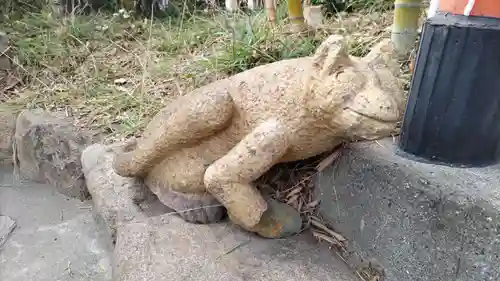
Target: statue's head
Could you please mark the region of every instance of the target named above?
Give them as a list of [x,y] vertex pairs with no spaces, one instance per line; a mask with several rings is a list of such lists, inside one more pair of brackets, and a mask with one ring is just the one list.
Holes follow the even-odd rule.
[[366,82],[366,78],[362,70],[358,68],[358,59],[349,56],[347,50],[346,41],[341,35],[330,35],[318,48],[312,58],[312,69],[311,74],[305,86],[305,96],[308,108],[315,113],[327,117],[333,115],[342,110],[342,106],[357,93],[364,89]]
[[[362,58],[348,56],[346,41],[342,36],[332,35],[323,42],[317,50],[313,57],[311,76],[306,85],[306,99],[308,108],[318,117],[323,118],[332,129],[356,134],[356,130],[351,125],[357,122],[362,118],[352,117],[358,114],[363,118],[383,123],[390,123],[390,127],[397,122],[404,103],[404,98],[398,84],[397,78],[393,75],[390,64],[393,62],[391,58],[392,46],[390,40],[383,40],[374,46],[369,54]],[[377,129],[372,135],[380,134]],[[357,124],[355,128],[361,128]]]

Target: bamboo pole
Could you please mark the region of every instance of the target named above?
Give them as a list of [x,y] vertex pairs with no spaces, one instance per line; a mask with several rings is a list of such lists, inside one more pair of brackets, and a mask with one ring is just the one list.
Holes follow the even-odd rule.
[[418,23],[422,5],[422,0],[395,0],[395,7],[391,39],[397,56],[408,56],[414,46],[418,33]]
[[302,5],[301,0],[288,0],[287,2],[289,19],[290,19],[293,29],[296,29],[296,31],[301,31],[305,28],[305,24]]
[[274,25],[275,24],[277,23],[276,10],[276,1],[274,0],[264,0],[265,9],[266,9],[269,22]]

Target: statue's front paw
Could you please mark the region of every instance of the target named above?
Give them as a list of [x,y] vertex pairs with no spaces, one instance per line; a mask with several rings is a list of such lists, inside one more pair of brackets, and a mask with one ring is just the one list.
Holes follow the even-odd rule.
[[261,236],[267,238],[282,238],[291,236],[300,232],[302,228],[302,219],[299,212],[288,205],[272,199],[267,199],[268,207],[267,211],[263,215],[259,223],[251,230]]

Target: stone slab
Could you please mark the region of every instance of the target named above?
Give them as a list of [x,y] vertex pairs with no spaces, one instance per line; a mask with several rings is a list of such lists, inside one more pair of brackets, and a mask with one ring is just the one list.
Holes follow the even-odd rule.
[[111,255],[112,247],[106,234],[93,220],[90,203],[67,197],[59,193],[53,188],[49,186],[22,181],[18,181],[13,175],[11,166],[0,166],[0,213],[14,219],[18,224],[3,247],[0,247],[0,280],[17,281],[107,281],[111,279]]
[[500,185],[500,166],[493,166],[482,168],[455,168],[420,162],[408,158],[399,151],[395,142],[391,138],[379,141],[353,144],[339,161],[322,172],[318,179],[318,187],[322,201],[320,209],[323,216],[329,220],[336,230],[348,238],[348,261],[353,268],[369,261],[384,268],[387,281],[407,280],[418,281],[441,281],[500,280]]
[[235,281],[252,280],[281,281],[348,281],[357,280],[342,261],[336,258],[326,245],[319,246],[308,233],[288,239],[266,239],[257,237],[241,230],[233,225],[226,223],[203,225],[187,223],[177,216],[167,214],[142,222],[134,222],[119,228],[114,254],[113,271],[113,281],[130,281],[145,280],[168,281],[172,280],[195,281]]

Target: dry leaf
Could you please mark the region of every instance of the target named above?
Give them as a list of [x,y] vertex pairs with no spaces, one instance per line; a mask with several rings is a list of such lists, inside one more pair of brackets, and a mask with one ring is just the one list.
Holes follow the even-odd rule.
[[361,280],[366,281],[368,281],[358,272],[360,271],[356,271],[356,273]]
[[298,194],[302,191],[302,187],[300,186],[296,188],[291,191],[287,196],[289,198],[293,196],[294,195]]
[[339,241],[342,242],[343,242],[347,240],[341,235],[332,230],[318,221],[313,219],[312,221],[311,219],[311,224],[316,227],[326,232],[333,237]]
[[295,195],[293,196],[288,200],[287,200],[286,204],[290,204],[296,201],[297,201],[297,200],[299,197],[299,195]]
[[320,199],[317,199],[311,202],[306,205],[308,208],[312,208],[315,207],[320,203]]
[[321,233],[313,231],[313,236],[317,238],[318,239],[325,241],[331,244],[339,247],[343,247],[343,245],[339,242],[334,239],[333,238]]
[[339,158],[341,151],[342,147],[339,147],[332,153],[327,157],[320,162],[316,167],[317,172],[321,172],[329,166],[335,161]]

